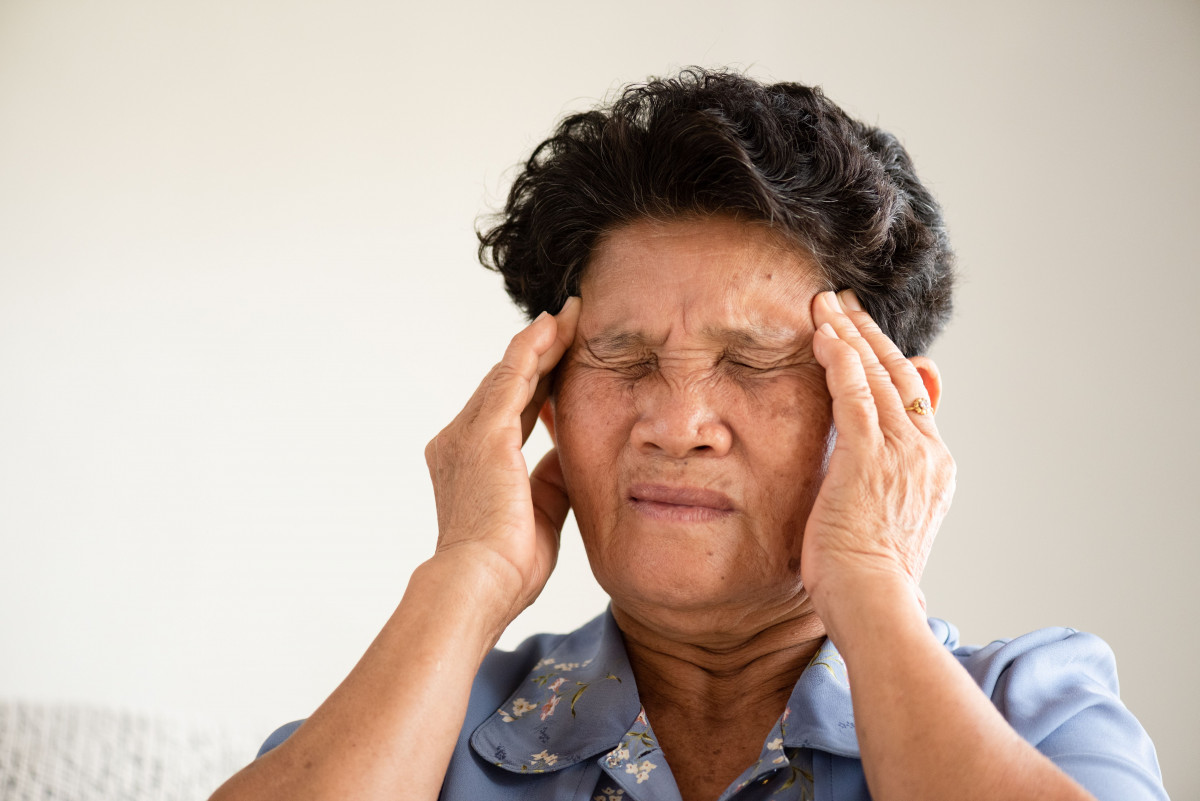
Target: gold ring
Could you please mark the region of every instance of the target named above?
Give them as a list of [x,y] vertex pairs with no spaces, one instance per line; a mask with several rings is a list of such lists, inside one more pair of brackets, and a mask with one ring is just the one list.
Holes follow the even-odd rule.
[[921,416],[933,414],[932,406],[929,400],[924,397],[917,397],[910,405],[905,407],[904,411],[913,412]]

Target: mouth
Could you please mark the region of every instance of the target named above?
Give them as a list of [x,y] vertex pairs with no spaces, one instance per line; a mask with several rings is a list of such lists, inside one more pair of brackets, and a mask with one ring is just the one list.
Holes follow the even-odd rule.
[[630,504],[637,512],[651,519],[678,522],[709,522],[725,518],[735,513],[734,505],[729,497],[717,491],[694,487],[647,484],[635,484],[630,487],[628,499]]

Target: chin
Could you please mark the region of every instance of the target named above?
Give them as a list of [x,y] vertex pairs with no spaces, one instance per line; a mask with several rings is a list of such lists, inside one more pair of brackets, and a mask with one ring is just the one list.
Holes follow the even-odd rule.
[[774,608],[787,599],[801,597],[803,593],[799,575],[791,573],[775,575],[766,566],[753,564],[744,560],[718,560],[707,555],[672,553],[640,554],[609,570],[593,569],[600,584],[618,606],[658,612],[664,615],[694,616],[696,624],[714,622],[724,612],[740,618],[759,609]]

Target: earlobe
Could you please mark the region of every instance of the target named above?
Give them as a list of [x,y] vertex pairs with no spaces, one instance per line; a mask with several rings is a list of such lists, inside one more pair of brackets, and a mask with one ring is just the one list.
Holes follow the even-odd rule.
[[545,426],[553,443],[557,448],[554,419],[554,414],[553,403],[549,397],[543,404],[539,412],[539,417]]
[[934,412],[938,409],[942,392],[942,383],[939,369],[932,360],[924,356],[913,356],[909,360],[917,370],[925,387],[926,393]]

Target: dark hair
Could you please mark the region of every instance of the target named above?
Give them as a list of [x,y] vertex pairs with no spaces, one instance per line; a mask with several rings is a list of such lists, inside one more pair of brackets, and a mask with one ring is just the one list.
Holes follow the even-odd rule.
[[618,225],[644,218],[664,219],[722,212],[765,224],[812,253],[829,288],[852,288],[877,322],[907,356],[924,352],[950,316],[953,259],[939,205],[917,178],[906,151],[892,134],[853,120],[815,88],[793,83],[762,84],[737,73],[690,68],[673,77],[627,87],[611,104],[565,118],[552,136],[539,145],[517,176],[495,227],[479,233],[481,263],[503,274],[508,294],[531,318],[546,309],[556,313],[569,296],[578,293],[580,279],[597,238]]

